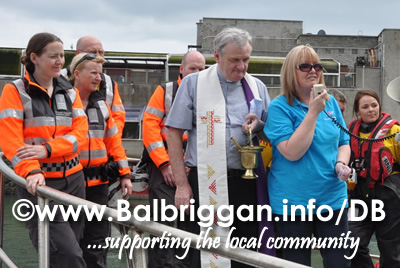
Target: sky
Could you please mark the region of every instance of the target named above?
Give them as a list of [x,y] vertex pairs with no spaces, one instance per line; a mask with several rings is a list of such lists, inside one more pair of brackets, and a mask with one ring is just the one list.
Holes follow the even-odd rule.
[[353,35],[376,36],[384,29],[400,29],[400,21],[398,15],[400,8],[400,1],[396,0],[373,1],[369,0],[303,1],[280,0],[276,1],[260,0],[232,0],[228,1],[206,0],[199,1],[155,0],[70,0],[63,1],[50,0],[3,0],[0,6],[0,47],[25,48],[31,36],[39,32],[50,32],[60,37],[64,44],[64,49],[74,49],[78,38],[85,35],[92,35],[101,40],[105,51],[165,53],[185,53],[188,49],[188,45],[196,45],[197,23],[205,17],[216,18],[260,19],[269,20],[290,20],[303,22],[303,33],[317,34],[319,30],[323,29],[327,35]]

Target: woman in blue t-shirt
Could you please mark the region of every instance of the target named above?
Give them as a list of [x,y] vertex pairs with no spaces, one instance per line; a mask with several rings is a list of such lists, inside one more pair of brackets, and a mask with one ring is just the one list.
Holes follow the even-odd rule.
[[[318,94],[313,92],[314,84],[324,84],[323,73],[323,67],[317,54],[313,48],[307,45],[302,45],[294,48],[289,52],[283,64],[281,72],[281,81],[282,95],[275,99],[270,103],[267,122],[264,130],[272,145],[273,157],[270,172],[268,176],[268,188],[271,206],[276,224],[277,237],[306,238],[323,239],[328,237],[339,238],[348,232],[347,207],[347,191],[345,181],[350,177],[351,169],[347,166],[350,156],[349,137],[336,126],[331,118],[346,126],[337,101],[324,90]],[[349,267],[350,263],[343,255],[349,256],[349,248],[320,248],[325,267]],[[282,254],[284,259],[311,266],[311,248],[301,247],[293,248],[282,248]],[[295,206],[299,207],[294,211],[290,210]],[[302,212],[300,207],[305,208]],[[338,224],[335,224],[339,217]]]

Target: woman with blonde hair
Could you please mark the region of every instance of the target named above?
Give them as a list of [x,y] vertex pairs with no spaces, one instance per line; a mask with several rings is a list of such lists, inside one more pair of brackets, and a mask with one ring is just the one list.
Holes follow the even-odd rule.
[[[70,80],[79,91],[85,113],[86,113],[89,127],[88,135],[86,141],[82,147],[79,154],[85,176],[86,192],[86,199],[101,205],[107,205],[108,201],[108,186],[111,181],[120,180],[121,190],[123,196],[127,198],[132,194],[131,171],[129,167],[125,151],[121,143],[120,135],[118,135],[118,129],[113,119],[110,108],[103,95],[98,90],[101,78],[103,58],[93,53],[80,53],[73,58],[71,65],[71,73]],[[98,221],[94,219],[85,222],[84,236],[81,241],[82,253],[88,267],[106,267],[107,248],[105,242],[106,237],[111,235],[109,220],[104,220]],[[97,247],[91,247],[91,245],[97,245]]]
[[[347,197],[346,181],[350,175],[350,169],[347,165],[350,157],[349,136],[344,133],[332,122],[331,117],[344,125],[344,121],[338,105],[334,98],[329,98],[325,89],[319,94],[314,94],[313,88],[314,84],[324,84],[323,73],[323,66],[317,54],[311,46],[300,45],[292,49],[287,56],[283,64],[281,72],[281,79],[282,95],[272,101],[269,107],[267,120],[264,130],[272,145],[273,155],[268,180],[268,190],[272,211],[276,220],[276,232],[279,237],[298,238],[298,237],[315,238],[339,237],[348,230],[347,214],[345,210],[336,224],[336,220],[340,215],[343,204]],[[349,250],[344,248],[320,248],[321,253],[325,267],[349,267],[350,263],[343,255],[349,256]],[[283,259],[311,266],[311,248],[282,248]],[[323,221],[319,215],[315,215],[322,205],[329,206],[331,212],[324,209],[319,212],[324,218],[331,217],[328,221]],[[307,208],[309,202],[313,202],[315,208],[291,211],[292,206]],[[286,212],[285,205],[289,208]],[[332,211],[333,216],[329,216]],[[289,217],[285,218],[286,213]]]

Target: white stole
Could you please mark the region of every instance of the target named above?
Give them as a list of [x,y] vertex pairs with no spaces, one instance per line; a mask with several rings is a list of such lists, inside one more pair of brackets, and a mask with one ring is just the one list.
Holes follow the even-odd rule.
[[[217,63],[206,70],[199,73],[197,87],[197,108],[196,112],[197,134],[197,162],[199,197],[199,206],[214,206],[214,221],[208,234],[208,237],[220,237],[220,245],[224,246],[231,228],[218,226],[217,209],[223,205],[229,205],[228,193],[227,172],[226,135],[226,117],[225,100],[220,83],[217,70]],[[222,268],[230,268],[230,259],[225,258],[205,251],[201,251],[201,267]],[[259,93],[255,79],[246,73],[245,78],[249,85],[255,98],[259,99]],[[204,236],[208,228],[201,227]]]
[[[224,228],[217,225],[217,217],[216,212],[219,206],[229,204],[228,196],[227,173],[226,144],[225,140],[226,136],[226,127],[225,100],[217,73],[217,65],[215,64],[206,70],[199,73],[197,88],[197,109],[196,113],[197,133],[197,163],[199,194],[199,206],[214,206],[214,221],[208,236],[213,238],[220,237],[222,246],[229,235],[229,227]],[[201,251],[201,267],[230,267],[230,260],[217,255],[205,251]],[[207,228],[202,227],[201,231],[206,232]]]

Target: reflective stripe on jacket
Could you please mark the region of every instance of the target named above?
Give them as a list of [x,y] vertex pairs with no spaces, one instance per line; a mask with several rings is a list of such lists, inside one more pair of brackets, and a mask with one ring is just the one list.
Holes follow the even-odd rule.
[[[164,144],[165,144],[167,136],[167,129],[165,126],[165,122],[169,111],[172,105],[174,96],[174,82],[170,82],[163,85],[158,86],[150,99],[145,111],[143,118],[143,133],[142,133],[144,145],[150,157],[156,166],[160,168],[165,165],[169,164],[169,157]],[[175,84],[179,87],[181,80],[180,76]],[[182,139],[187,140],[186,133]]]
[[105,98],[111,109],[111,113],[119,132],[118,134],[121,139],[122,135],[125,123],[125,119],[126,113],[119,93],[118,86],[117,82],[113,81],[110,76],[105,74],[101,74],[102,81],[100,84],[100,91]]
[[[11,162],[15,172],[25,178],[32,170],[42,170],[47,178],[61,178],[80,171],[83,167],[79,164],[78,151],[85,141],[88,129],[87,119],[78,93],[64,77],[53,78],[53,84],[54,88],[51,100],[45,89],[31,79],[32,75],[26,72],[25,77],[4,86],[0,102],[0,133],[8,133],[0,138],[0,146],[5,155]],[[48,143],[51,149],[51,158],[36,160],[22,160],[16,156],[16,150],[27,144],[38,145]]]
[[[96,91],[89,96],[89,102],[86,109],[86,113],[88,118],[89,129],[86,141],[80,151],[80,162],[83,167],[98,167],[106,164],[110,155],[118,164],[120,176],[123,176],[131,173],[128,163],[124,148],[123,149],[117,127],[111,115],[110,118],[111,111],[109,106],[100,92]],[[101,178],[86,178],[88,187],[108,183],[108,181],[102,181]]]

